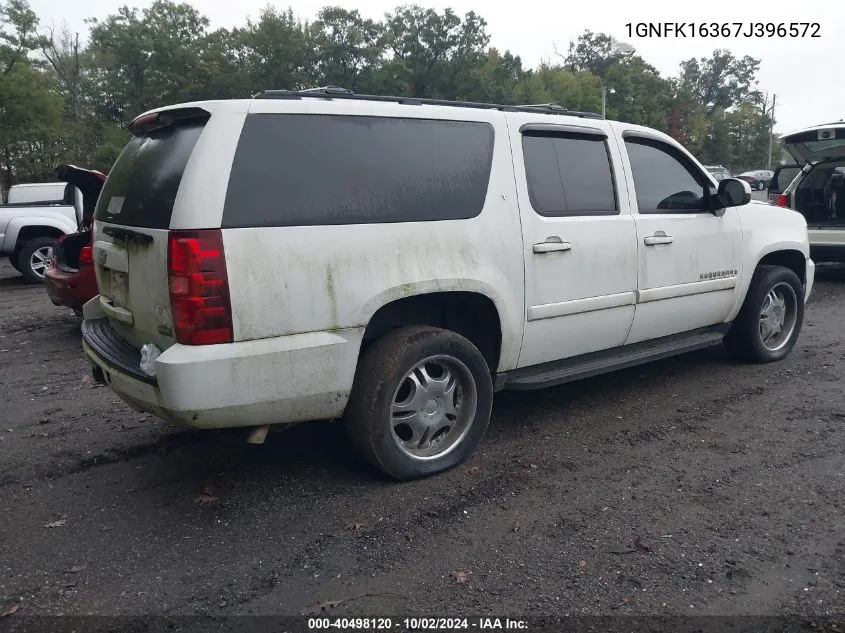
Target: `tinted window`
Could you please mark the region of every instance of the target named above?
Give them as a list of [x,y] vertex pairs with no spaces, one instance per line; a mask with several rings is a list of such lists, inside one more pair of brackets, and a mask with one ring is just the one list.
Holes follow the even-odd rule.
[[96,220],[144,228],[168,228],[177,192],[187,163],[207,119],[192,119],[182,121],[164,128],[133,136],[118,158],[110,172],[98,200],[94,216]]
[[615,189],[608,151],[604,138],[596,136],[570,135],[543,133],[525,133],[523,137],[523,149],[527,183],[532,206],[539,214],[548,216],[587,215],[604,215],[617,213]]
[[626,147],[630,159],[638,206],[640,213],[657,213],[677,211],[700,211],[705,209],[704,182],[700,181],[682,153],[663,143],[637,139],[626,139]]
[[465,219],[477,216],[484,206],[492,162],[493,130],[487,123],[354,116],[261,114],[247,116],[235,156],[223,216],[223,227],[325,225]]
[[777,170],[776,175],[770,185],[772,190],[780,192],[784,191],[801,170],[801,168],[797,166],[793,167],[788,167]]

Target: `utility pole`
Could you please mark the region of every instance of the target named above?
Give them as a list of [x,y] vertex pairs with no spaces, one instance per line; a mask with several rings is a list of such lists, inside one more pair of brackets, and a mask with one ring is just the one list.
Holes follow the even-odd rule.
[[601,104],[601,112],[602,118],[605,118],[606,104],[606,89],[602,79],[601,86],[601,95],[602,99]]
[[773,94],[773,100],[770,115],[770,121],[769,136],[768,149],[767,170],[771,170],[772,156],[773,133],[774,115],[775,110],[776,94]]

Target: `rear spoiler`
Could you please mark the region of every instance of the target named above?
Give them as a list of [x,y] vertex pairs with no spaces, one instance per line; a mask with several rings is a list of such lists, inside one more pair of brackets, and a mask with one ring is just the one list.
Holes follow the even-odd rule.
[[184,108],[177,108],[164,110],[140,115],[131,122],[128,127],[132,134],[138,135],[156,130],[165,128],[179,121],[194,119],[208,119],[211,115],[207,110],[196,107],[188,107]]

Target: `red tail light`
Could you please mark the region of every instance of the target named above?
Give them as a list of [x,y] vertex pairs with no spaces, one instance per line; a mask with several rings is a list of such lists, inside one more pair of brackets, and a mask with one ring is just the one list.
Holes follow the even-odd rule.
[[93,261],[92,250],[92,246],[86,246],[81,249],[79,257],[79,263],[92,263]]
[[221,233],[220,228],[194,231],[169,231],[168,266],[170,300],[177,342],[187,345],[204,345],[233,342],[233,331],[228,279]]
[[777,206],[782,207],[787,207],[788,205],[788,198],[787,194],[779,194],[777,197],[776,202]]

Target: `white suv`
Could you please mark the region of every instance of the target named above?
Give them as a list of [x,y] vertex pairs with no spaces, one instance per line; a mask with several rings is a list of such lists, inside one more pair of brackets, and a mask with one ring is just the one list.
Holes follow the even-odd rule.
[[728,178],[717,183],[686,150],[662,132],[549,106],[516,107],[366,96],[331,88],[305,92],[269,91],[248,99],[169,106],[140,116],[131,126],[134,135],[109,174],[96,208],[94,255],[100,295],[84,306],[83,345],[96,377],[135,408],[193,428],[250,427],[261,442],[268,425],[343,418],[352,444],[362,457],[394,478],[411,479],[439,472],[466,460],[486,433],[494,390],[547,387],[722,342],[737,357],[758,363],[783,359],[796,343],[814,276],[803,216],[751,201],[749,184]]

